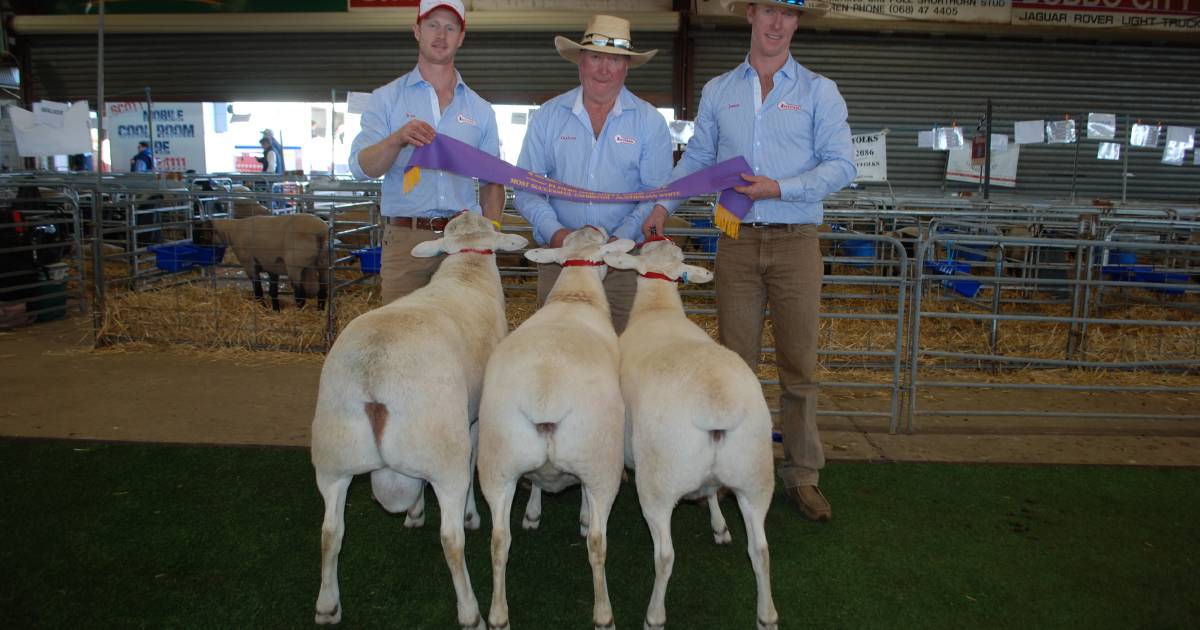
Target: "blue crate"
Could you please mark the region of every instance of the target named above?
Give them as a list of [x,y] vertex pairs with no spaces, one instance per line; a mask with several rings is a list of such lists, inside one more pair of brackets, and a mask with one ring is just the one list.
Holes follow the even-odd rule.
[[1108,262],[1110,266],[1127,265],[1131,265],[1135,264],[1137,260],[1137,255],[1135,251],[1111,250],[1109,253]]
[[956,259],[970,261],[983,261],[987,260],[987,256],[986,252],[991,250],[992,246],[984,244],[956,245],[951,244],[948,248],[948,256],[951,260]]
[[[964,275],[969,275],[970,265],[966,263],[951,261],[928,260],[924,262],[925,271],[947,276]],[[983,282],[972,280],[944,280],[943,285],[965,297],[973,298],[978,294]]]
[[1115,281],[1140,281],[1139,276],[1152,271],[1152,266],[1148,265],[1138,265],[1125,264],[1121,265],[1106,265],[1102,267],[1102,273],[1109,279]]
[[[696,236],[691,239],[701,251],[707,253],[715,253],[717,248],[717,242],[720,236]],[[690,221],[692,228],[704,229],[713,227],[712,219],[702,218],[700,219],[691,219]]]
[[156,267],[169,272],[177,272],[200,266],[208,266],[220,262],[223,258],[225,246],[201,246],[185,240],[157,245],[150,245],[146,249],[156,255]]
[[379,274],[381,267],[381,259],[382,247],[374,247],[372,248],[366,248],[352,251],[352,254],[359,259],[361,270],[363,274]]
[[850,257],[874,258],[876,254],[876,242],[869,240],[847,240],[840,243],[842,255]]
[[[1165,284],[1163,283],[1178,284],[1187,283],[1190,278],[1187,273],[1171,272],[1140,271],[1135,274],[1135,280],[1139,282]],[[1181,295],[1186,292],[1183,288],[1152,288],[1152,290],[1169,295]]]

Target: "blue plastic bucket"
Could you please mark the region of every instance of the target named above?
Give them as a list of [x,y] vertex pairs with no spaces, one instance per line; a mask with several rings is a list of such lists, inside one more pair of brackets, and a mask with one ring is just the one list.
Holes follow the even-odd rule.
[[381,257],[382,247],[374,247],[372,248],[366,248],[352,251],[352,254],[358,258],[360,263],[360,267],[363,274],[379,274],[381,267]]

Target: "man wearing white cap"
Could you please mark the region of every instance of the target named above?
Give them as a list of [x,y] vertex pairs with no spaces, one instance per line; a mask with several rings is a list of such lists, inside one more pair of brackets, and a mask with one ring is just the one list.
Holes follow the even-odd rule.
[[[818,0],[779,0],[755,2],[721,0],[728,11],[743,10],[751,27],[750,51],[745,61],[733,70],[711,80],[703,90],[693,136],[671,178],[678,178],[738,155],[745,156],[754,172],[742,175],[747,184],[736,189],[755,200],[735,239],[724,236],[719,240],[715,271],[720,342],[738,353],[754,370],[759,366],[765,307],[770,307],[781,390],[780,411],[785,457],[778,470],[787,494],[809,520],[830,521],[832,508],[817,486],[825,458],[816,422],[818,388],[817,359],[822,262],[816,229],[823,220],[822,199],[850,183],[857,174],[846,105],[834,82],[799,65],[789,52],[801,15],[814,13]],[[665,217],[679,205],[676,201],[657,205],[642,228],[648,233],[656,227],[660,234]]]
[[[671,144],[665,119],[651,104],[633,95],[624,85],[628,71],[649,61],[658,51],[637,52],[632,45],[629,20],[598,14],[590,18],[580,43],[560,36],[554,39],[559,54],[579,67],[580,86],[550,100],[533,114],[518,161],[518,167],[585,189],[616,193],[648,190],[665,184],[671,168]],[[531,225],[537,242],[558,248],[570,232],[586,225],[602,227],[614,237],[637,240],[643,222],[654,203],[593,203],[569,201],[518,190],[514,206]],[[636,290],[636,272],[609,270],[604,283],[617,333],[624,329]],[[554,264],[541,264],[538,277],[538,305],[543,304],[562,268]]]
[[502,184],[481,182],[477,201],[473,179],[439,170],[427,170],[411,193],[403,193],[403,170],[415,148],[430,144],[437,133],[445,134],[493,155],[499,155],[499,139],[493,106],[465,85],[454,66],[455,55],[465,37],[465,10],[461,0],[421,0],[412,33],[419,44],[417,68],[373,92],[361,119],[362,130],[353,141],[348,165],[357,180],[383,176],[381,211],[386,220],[381,259],[382,296],[384,305],[427,284],[443,258],[414,258],[410,252],[418,243],[438,238],[448,219],[461,210],[480,212],[498,224],[505,199]]
[[263,156],[257,160],[263,164],[263,173],[276,174],[282,174],[284,170],[283,148],[281,143],[275,139],[273,131],[268,128],[261,131],[260,145],[263,150]]

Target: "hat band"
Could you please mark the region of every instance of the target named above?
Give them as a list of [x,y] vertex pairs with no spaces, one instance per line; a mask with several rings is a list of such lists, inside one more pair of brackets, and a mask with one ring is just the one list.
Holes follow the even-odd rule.
[[584,40],[590,40],[588,43],[599,46],[607,46],[617,48],[624,50],[631,50],[631,40],[620,38],[613,38],[603,35],[595,33],[589,33],[584,35]]

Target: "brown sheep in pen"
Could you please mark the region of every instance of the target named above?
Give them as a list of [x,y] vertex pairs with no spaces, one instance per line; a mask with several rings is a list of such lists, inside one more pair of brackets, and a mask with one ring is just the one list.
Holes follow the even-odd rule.
[[279,310],[278,289],[279,276],[286,275],[292,284],[296,305],[302,308],[310,295],[316,293],[319,309],[324,309],[329,279],[328,225],[321,218],[307,214],[275,215],[257,216],[241,219],[218,219],[202,223],[195,231],[195,244],[220,244],[230,246],[252,282],[255,299],[264,300],[260,274],[266,272],[268,276],[271,305],[274,310]]

